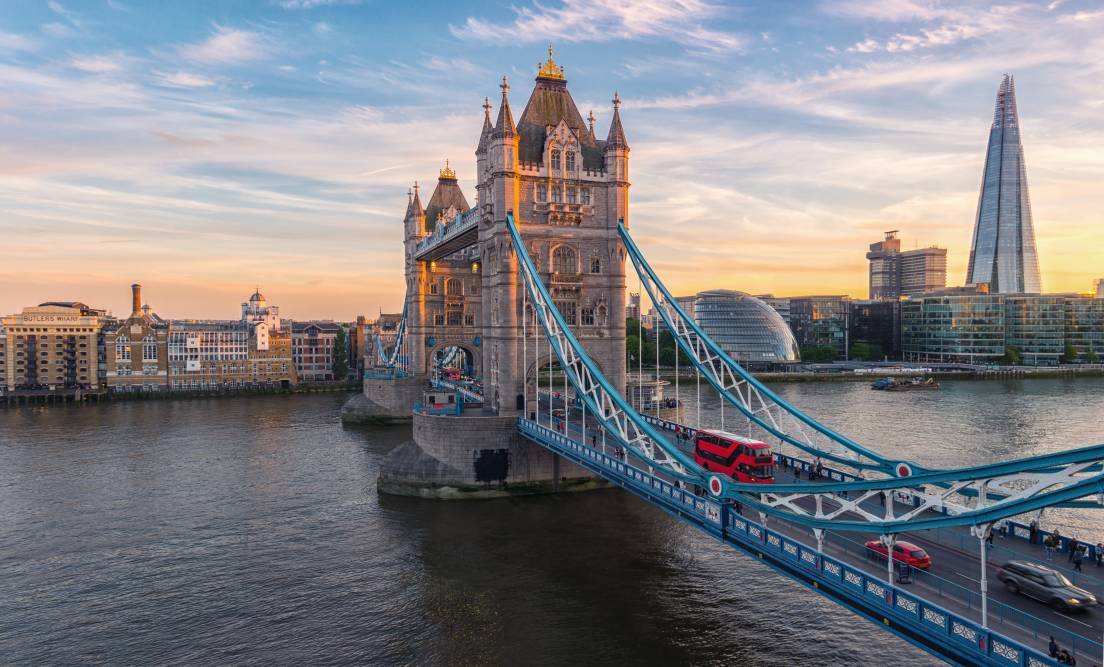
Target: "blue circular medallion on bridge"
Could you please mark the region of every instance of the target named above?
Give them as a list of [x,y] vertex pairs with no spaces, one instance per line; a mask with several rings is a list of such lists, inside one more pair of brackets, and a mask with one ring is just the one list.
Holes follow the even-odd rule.
[[719,497],[723,491],[723,483],[719,477],[715,476],[711,476],[708,481],[709,492],[714,496]]
[[913,472],[911,467],[908,463],[900,462],[894,467],[895,473],[898,477],[907,477],[912,476]]

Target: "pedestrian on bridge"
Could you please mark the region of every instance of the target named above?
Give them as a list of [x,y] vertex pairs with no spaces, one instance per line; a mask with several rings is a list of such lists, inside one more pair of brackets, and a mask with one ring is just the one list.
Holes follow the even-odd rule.
[[1098,542],[1096,546],[1096,568],[1104,567],[1104,542]]
[[1080,544],[1075,534],[1069,541],[1069,551],[1068,555],[1067,562],[1072,562],[1074,559],[1074,555],[1080,548]]
[[1079,548],[1072,553],[1072,562],[1074,567],[1074,571],[1078,572],[1082,572],[1083,553],[1082,549]]
[[1029,526],[1029,544],[1037,544],[1038,542],[1039,532],[1038,519],[1032,519]]
[[1053,534],[1045,537],[1043,543],[1046,560],[1052,560],[1052,555],[1055,549],[1055,546],[1057,542],[1057,538]]
[[1058,656],[1059,648],[1055,638],[1051,635],[1049,639],[1049,643],[1048,648],[1050,656],[1055,658]]

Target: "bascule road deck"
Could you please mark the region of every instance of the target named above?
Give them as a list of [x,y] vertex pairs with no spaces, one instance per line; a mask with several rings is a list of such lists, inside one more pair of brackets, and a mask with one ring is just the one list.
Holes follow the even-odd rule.
[[[989,589],[988,626],[993,630],[1045,653],[1050,636],[1054,636],[1060,646],[1077,650],[1078,664],[1098,664],[1100,659],[1100,637],[1104,629],[1104,614],[1099,607],[1085,612],[1060,612],[1039,601],[1009,592],[996,577],[999,565],[1011,560],[1023,560],[1044,563],[1061,571],[1077,585],[1104,599],[1104,570],[1086,559],[1082,573],[1074,572],[1065,553],[1056,554],[1048,562],[1042,546],[1017,537],[995,533],[987,558]],[[970,534],[967,528],[953,527],[900,533],[897,538],[920,546],[931,555],[933,564],[929,572],[913,572],[912,583],[894,584],[967,618],[980,619],[980,551],[978,539]],[[602,447],[601,426],[588,414],[583,438],[583,413],[578,407],[565,410],[565,403],[554,390],[552,399],[542,393],[537,415],[539,421],[563,433],[563,414],[567,422],[567,433],[577,441]],[[873,558],[863,543],[878,536],[874,534],[827,532],[824,542],[824,553],[876,577],[886,577],[886,561],[882,558]],[[815,546],[815,539],[806,528],[772,516],[768,524],[772,529],[798,541]],[[775,476],[778,483],[808,482],[808,475],[797,476],[792,468],[776,466]],[[667,431],[661,431],[670,443],[691,454],[692,444]],[[628,460],[647,468],[647,461],[638,461],[630,454]],[[880,501],[872,499],[867,501],[872,509]],[[614,451],[612,442],[606,450]]]

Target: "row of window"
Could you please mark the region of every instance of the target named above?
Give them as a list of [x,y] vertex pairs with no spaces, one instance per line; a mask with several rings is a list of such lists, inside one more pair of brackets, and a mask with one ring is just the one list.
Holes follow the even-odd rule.
[[549,198],[549,189],[547,184],[539,182],[536,186],[535,200],[539,203],[560,203],[590,205],[592,200],[590,188],[569,186],[565,188],[559,185],[553,185],[551,188],[551,198]]
[[[146,336],[141,340],[142,346],[142,357],[143,361],[158,361],[157,339],[153,336]],[[116,359],[119,361],[131,361],[131,342],[127,336],[121,335],[116,338]]]
[[[445,280],[445,294],[448,296],[462,296],[464,292],[462,281],[453,278]],[[439,284],[436,280],[430,282],[429,289],[429,293],[435,295],[439,293]],[[478,283],[472,283],[468,289],[468,294],[476,297],[479,293]]]
[[434,315],[434,326],[461,326],[461,321],[463,326],[474,326],[474,315],[470,314],[464,314],[461,319],[461,313],[458,311],[451,311],[446,314],[438,314]]

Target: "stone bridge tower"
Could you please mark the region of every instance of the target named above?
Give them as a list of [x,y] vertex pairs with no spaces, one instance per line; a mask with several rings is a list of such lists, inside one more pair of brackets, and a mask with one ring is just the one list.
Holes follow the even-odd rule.
[[[487,405],[504,417],[520,414],[525,391],[533,397],[537,367],[522,368],[522,323],[523,289],[505,223],[507,212],[512,212],[527,247],[568,324],[616,388],[625,391],[625,253],[617,231],[618,220],[628,221],[628,146],[621,123],[618,96],[614,94],[612,118],[605,140],[597,139],[593,111],[584,122],[567,87],[563,68],[554,62],[550,48],[547,62],[540,64],[533,91],[516,124],[510,106],[508,81],[503,76],[497,120],[492,126],[488,104],[477,150],[478,198],[481,220],[477,242],[482,263],[483,373]],[[540,365],[548,362],[546,350]]]
[[526,395],[535,399],[537,372],[552,361],[545,338],[530,319],[528,367],[523,356],[523,309],[527,301],[506,224],[507,214],[512,213],[527,248],[565,320],[618,391],[625,389],[625,252],[617,231],[618,220],[628,221],[628,147],[620,117],[618,96],[614,94],[611,122],[605,139],[597,138],[594,113],[583,119],[569,92],[563,69],[553,61],[551,50],[547,61],[540,64],[532,93],[516,122],[504,76],[497,114],[488,99],[476,151],[476,205],[471,208],[459,186],[456,173],[447,163],[426,206],[417,187],[409,194],[404,224],[407,330],[407,350],[414,377],[402,379],[365,378],[365,393],[345,407],[369,420],[405,418],[425,387],[439,352],[454,346],[465,350],[467,362],[483,382],[484,406],[465,410],[462,415],[413,414],[413,439],[391,451],[382,464],[378,487],[382,492],[440,498],[477,497],[593,488],[602,484],[584,471],[519,436],[515,419],[523,412]]
[[469,211],[469,206],[458,183],[457,174],[446,161],[428,203],[423,210],[418,184],[408,196],[408,204],[404,220],[404,235],[408,350],[412,372],[419,376],[431,373],[438,353],[450,347],[461,347],[467,357],[466,363],[473,373],[479,374],[482,367],[481,339],[482,309],[479,250],[474,244],[457,250],[446,256],[427,261],[416,259],[418,243],[435,232],[440,227],[459,223],[461,215]]

